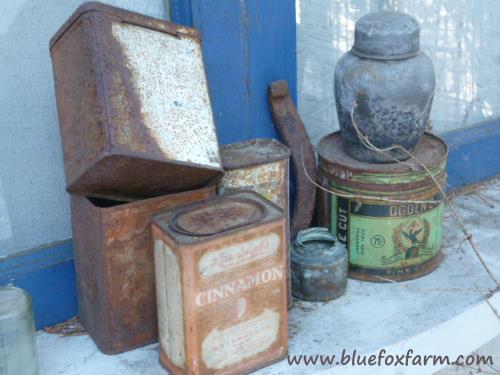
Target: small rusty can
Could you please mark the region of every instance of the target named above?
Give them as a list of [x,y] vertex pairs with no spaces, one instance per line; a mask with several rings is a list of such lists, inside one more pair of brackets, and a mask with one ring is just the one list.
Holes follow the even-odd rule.
[[233,374],[246,373],[281,359],[287,355],[287,303],[285,269],[286,241],[285,217],[281,209],[252,191],[242,191],[212,198],[203,203],[192,205],[154,216],[152,228],[154,242],[160,347],[160,362],[173,374]]
[[150,228],[150,222],[153,214],[159,211],[187,204],[207,198],[215,194],[215,186],[193,191],[169,195],[128,203],[89,198],[77,195],[71,195],[73,237],[79,309],[80,318],[86,330],[102,352],[112,354],[121,352],[153,342],[157,341],[157,327],[153,246]]
[[299,231],[293,247],[291,251],[292,269],[292,285],[293,295],[299,299],[316,302],[329,301],[337,298],[341,296],[345,293],[347,283],[348,261],[348,255],[345,245],[338,242],[328,228],[314,227],[305,230]]
[[[438,266],[442,258],[441,248],[442,234],[443,196],[434,179],[443,187],[446,180],[446,165],[448,149],[445,143],[436,136],[426,133],[421,143],[414,152],[415,158],[401,163],[378,164],[357,161],[346,154],[343,150],[339,131],[323,138],[318,146],[319,166],[319,176],[321,185],[348,197],[322,192],[320,198],[320,225],[329,227],[341,242],[346,244],[349,254],[349,275],[354,278],[372,281],[401,281],[415,278],[429,273]],[[432,176],[428,173],[416,159],[424,164]]]
[[216,133],[202,57],[200,38],[196,30],[98,3],[86,3],[77,10],[52,38],[50,45],[68,192],[110,199],[125,198],[140,199],[199,188],[223,175]]
[[[257,139],[221,146],[221,157],[225,173],[218,185],[218,194],[223,194],[227,192],[242,190],[253,190],[283,209],[287,218],[287,238],[289,243],[290,239],[289,210],[289,164],[290,152],[289,148],[274,139]],[[291,303],[290,254],[287,249],[287,281],[289,306]]]

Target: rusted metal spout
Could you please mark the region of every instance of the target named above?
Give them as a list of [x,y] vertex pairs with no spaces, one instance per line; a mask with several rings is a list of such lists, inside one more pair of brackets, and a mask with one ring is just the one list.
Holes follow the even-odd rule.
[[292,163],[294,169],[296,181],[295,203],[294,210],[291,221],[291,238],[295,238],[298,232],[309,227],[311,223],[313,215],[316,197],[316,188],[308,179],[306,173],[314,180],[316,180],[316,164],[313,147],[304,125],[290,96],[287,82],[283,80],[273,82],[269,87],[268,98],[271,112],[274,123],[280,134],[284,143],[291,149]]

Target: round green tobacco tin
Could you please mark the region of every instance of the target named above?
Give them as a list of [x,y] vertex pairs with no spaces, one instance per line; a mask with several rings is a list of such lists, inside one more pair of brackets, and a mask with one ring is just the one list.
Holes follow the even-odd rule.
[[444,187],[446,179],[446,165],[448,148],[442,140],[434,135],[426,133],[421,143],[414,152],[415,157],[425,165],[428,171],[412,158],[404,163],[389,163],[385,164],[360,162],[350,157],[343,151],[340,133],[336,132],[325,137],[321,140],[318,147],[319,177],[321,185],[342,195],[350,195],[354,197],[344,197],[322,191],[320,195],[320,224],[329,228],[339,241],[346,244],[349,254],[349,275],[354,278],[378,282],[389,281],[401,281],[415,278],[431,272],[438,266],[442,258],[441,250],[443,209],[443,197],[434,180]]

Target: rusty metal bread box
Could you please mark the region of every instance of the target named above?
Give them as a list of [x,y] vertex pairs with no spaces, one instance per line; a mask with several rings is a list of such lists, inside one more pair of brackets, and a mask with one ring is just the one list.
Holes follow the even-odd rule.
[[86,3],[79,8],[53,37],[50,44],[68,191],[82,195],[113,198],[123,196],[137,199],[177,192],[201,187],[222,175],[222,167],[202,56],[200,38],[196,30],[98,3]]
[[287,353],[287,306],[285,253],[287,245],[286,238],[285,217],[281,209],[252,191],[242,191],[212,198],[204,202],[173,210],[154,217],[152,227],[154,243],[160,348],[160,361],[173,374],[233,374],[246,373],[284,358]]
[[215,187],[210,187],[188,192],[168,195],[122,204],[118,202],[100,199],[91,199],[77,195],[71,195],[73,236],[79,309],[80,318],[85,328],[101,351],[109,354],[117,353],[153,342],[157,340],[157,330],[153,244],[150,227],[150,222],[154,213],[205,199],[215,194]]

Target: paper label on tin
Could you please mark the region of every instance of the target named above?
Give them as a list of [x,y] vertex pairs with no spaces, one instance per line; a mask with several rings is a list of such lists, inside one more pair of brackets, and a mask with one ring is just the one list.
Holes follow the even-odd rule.
[[272,232],[267,235],[247,241],[225,247],[219,250],[207,252],[201,258],[198,263],[198,270],[203,277],[209,277],[224,272],[229,271],[234,269],[265,258],[277,255],[280,249],[281,241],[278,234]]
[[271,345],[277,341],[280,324],[280,316],[278,312],[265,308],[263,313],[251,319],[222,330],[216,328],[211,331],[202,342],[202,356],[207,368],[212,369],[221,369],[227,366],[233,365],[245,359],[262,352],[266,351]]
[[[348,246],[350,265],[372,269],[373,273],[386,274],[395,269],[405,269],[409,273],[415,267],[437,256],[441,248],[443,203],[410,203],[389,205],[385,204],[368,204],[355,202],[341,197],[336,197],[332,203],[332,217],[335,216],[336,220],[332,220],[338,240]],[[437,196],[432,200],[437,200],[441,198]]]
[[156,240],[154,247],[156,286],[156,290],[158,314],[158,319],[159,339],[161,347],[166,356],[178,367],[183,367],[185,361],[184,340],[183,305],[182,300],[181,277],[178,261],[172,250],[162,240]]
[[286,168],[287,164],[283,162],[274,162],[253,167],[237,169],[226,172],[218,185],[219,193],[222,194],[227,191],[247,189],[255,191],[278,206],[284,209],[286,208],[288,197],[287,199],[288,190],[285,186],[286,180]]
[[197,293],[195,299],[196,306],[205,306],[226,299],[250,289],[266,284],[277,281],[282,280],[284,276],[284,271],[282,266],[273,266],[242,276],[220,285],[215,286]]

